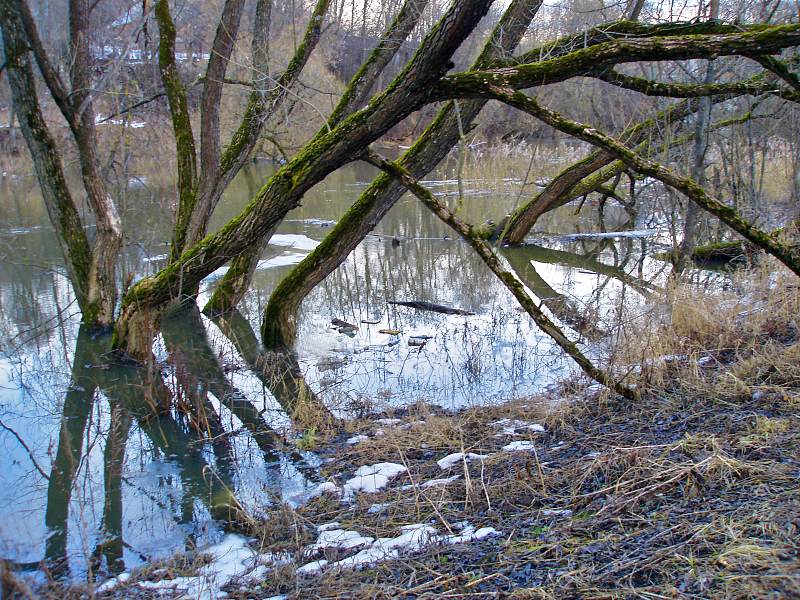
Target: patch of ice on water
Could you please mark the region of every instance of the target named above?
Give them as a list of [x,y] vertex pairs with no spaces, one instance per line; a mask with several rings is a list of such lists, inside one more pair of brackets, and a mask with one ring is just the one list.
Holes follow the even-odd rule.
[[269,244],[275,246],[279,246],[291,248],[298,250],[312,250],[316,248],[320,242],[312,239],[307,236],[300,234],[275,234],[269,239]]

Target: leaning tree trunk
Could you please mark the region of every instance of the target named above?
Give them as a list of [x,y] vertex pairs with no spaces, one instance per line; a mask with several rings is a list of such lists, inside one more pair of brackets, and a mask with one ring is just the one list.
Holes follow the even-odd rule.
[[[331,128],[337,125],[365,102],[371,90],[384,68],[399,49],[403,41],[417,25],[423,10],[429,0],[407,0],[400,11],[369,56],[352,78],[340,101],[325,125],[314,137],[318,138]],[[219,283],[204,310],[209,314],[221,314],[235,309],[243,297],[249,287],[258,262],[274,231],[266,235],[260,244],[233,260],[230,268]],[[296,58],[284,74],[285,81],[278,89],[283,90],[293,83],[320,35],[314,31],[314,21],[312,20],[303,42],[296,53]]]
[[265,235],[282,220],[289,211],[297,206],[306,192],[330,173],[360,155],[363,149],[408,115],[430,101],[430,95],[436,83],[449,68],[450,58],[488,10],[491,0],[455,3],[431,31],[414,57],[387,89],[372,100],[369,105],[305,147],[296,157],[276,173],[241,214],[185,252],[156,275],[142,280],[132,287],[125,296],[115,332],[114,347],[136,358],[145,359],[150,355],[153,337],[163,309],[189,290],[194,289],[204,277],[234,257],[250,250],[262,241]]
[[[346,259],[406,191],[405,186],[387,174],[381,174],[362,194],[354,204],[342,217],[318,247],[289,273],[278,285],[271,295],[262,320],[262,340],[267,348],[280,349],[293,346],[296,334],[296,318],[301,302],[311,291]],[[420,138],[398,162],[417,178],[423,177],[444,159],[459,139],[463,127],[459,127],[459,117],[468,129],[486,102],[481,100],[460,102],[457,113],[455,103],[450,102],[439,112],[434,121]],[[541,4],[541,0],[515,0],[504,14],[475,64],[476,69],[485,67],[515,48]]]

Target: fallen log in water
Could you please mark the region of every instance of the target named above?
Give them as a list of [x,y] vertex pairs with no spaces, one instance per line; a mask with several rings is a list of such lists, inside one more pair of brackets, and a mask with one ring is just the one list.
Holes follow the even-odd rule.
[[388,303],[391,304],[409,307],[414,309],[453,315],[473,315],[476,313],[460,309],[449,307],[425,301],[399,301],[389,300]]

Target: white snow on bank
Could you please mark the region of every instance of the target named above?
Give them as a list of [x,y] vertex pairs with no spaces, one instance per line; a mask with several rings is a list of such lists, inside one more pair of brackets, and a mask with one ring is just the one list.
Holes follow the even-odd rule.
[[347,439],[346,442],[349,445],[355,445],[363,441],[369,440],[369,436],[363,434],[359,434],[354,436]]
[[119,585],[128,581],[131,577],[130,573],[124,572],[126,573],[122,573],[116,577],[106,581],[95,589],[96,594],[103,593],[109,591],[113,589]]
[[[436,544],[446,545],[463,543],[501,534],[497,530],[491,527],[485,527],[476,530],[473,525],[463,524],[458,534],[448,535],[440,535],[434,526],[423,524],[415,524],[401,527],[401,534],[394,538],[379,538],[375,540],[367,547],[353,555],[337,561],[331,562],[324,559],[312,561],[300,567],[296,573],[303,575],[312,575],[320,572],[324,569],[332,568],[349,569],[363,567],[399,557],[402,552],[411,552],[418,551],[429,545]],[[358,536],[358,532],[344,532]]]
[[470,462],[474,460],[484,460],[489,457],[487,455],[472,453],[465,453],[459,452],[448,455],[437,461],[438,466],[443,470],[446,470],[457,464],[464,462]]
[[344,486],[340,489],[334,482],[325,482],[321,484],[311,493],[311,498],[326,493],[330,493],[340,496],[343,501],[351,501],[357,492],[374,493],[386,487],[392,478],[408,470],[405,466],[395,463],[377,463],[372,465],[366,465],[358,468],[353,477],[345,482]]
[[388,485],[389,481],[396,476],[407,471],[405,466],[395,463],[379,463],[372,465],[363,466],[356,470],[354,477],[345,482],[343,490],[343,499],[350,499],[356,492],[374,493]]
[[310,495],[310,497],[315,497],[326,493],[330,493],[336,495],[341,495],[341,490],[335,483],[331,482],[325,482],[318,485],[314,491]]
[[572,516],[573,512],[571,509],[544,509],[540,512],[542,516],[559,516],[568,517]]
[[457,474],[447,478],[435,479],[429,480],[421,484],[421,488],[429,488],[433,487],[444,486],[457,480],[461,478],[461,474]]
[[373,537],[363,536],[356,531],[336,528],[337,529],[327,529],[320,531],[318,539],[308,550],[314,553],[330,548],[349,549],[360,547],[372,544],[375,540]]
[[541,433],[545,432],[545,428],[541,425],[537,423],[533,423],[516,419],[503,418],[490,424],[495,426],[502,427],[501,431],[494,436],[496,437],[519,435],[518,430],[523,430],[537,433]]
[[529,441],[515,441],[503,446],[502,449],[507,452],[522,451],[531,451],[535,450],[535,446],[533,442]]
[[[259,554],[247,545],[247,539],[237,534],[227,534],[220,543],[203,550],[211,559],[209,563],[200,568],[197,575],[157,581],[140,581],[135,584],[142,589],[167,592],[179,592],[185,597],[201,600],[214,600],[228,596],[221,589],[237,578],[258,579],[268,571],[270,566],[287,561],[287,557],[276,557],[270,554]],[[96,593],[107,592],[130,579],[130,574],[124,573],[106,582],[96,588]]]

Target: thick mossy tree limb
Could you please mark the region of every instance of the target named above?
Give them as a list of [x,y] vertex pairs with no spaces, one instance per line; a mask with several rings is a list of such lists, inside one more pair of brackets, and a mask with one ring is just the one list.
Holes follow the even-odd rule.
[[[327,122],[314,138],[322,136],[348,116],[361,104],[384,68],[399,49],[400,44],[417,25],[425,4],[422,0],[407,0],[400,12],[365,62],[352,78],[344,94]],[[218,283],[212,296],[204,309],[207,314],[220,314],[234,309],[241,300],[249,286],[259,259],[275,230],[264,236],[262,242],[233,260],[230,268]],[[288,88],[296,77],[319,37],[319,28],[313,16],[303,42],[296,53],[295,57],[276,88],[280,96],[267,100],[272,115]],[[323,10],[323,1],[316,6],[318,11]],[[268,114],[261,117],[264,121]]]
[[[323,280],[341,264],[388,212],[406,191],[405,187],[387,174],[380,174],[338,221],[320,245],[283,278],[271,295],[262,320],[262,339],[266,347],[276,349],[290,348],[294,344],[296,332],[296,317],[302,300]],[[448,103],[439,112],[432,123],[409,150],[398,161],[417,178],[423,177],[444,159],[460,138],[462,128],[469,129],[485,103],[483,100],[460,102],[458,115],[453,102]],[[541,4],[541,0],[514,0],[502,16],[475,63],[475,68],[490,64],[515,48]]]
[[437,216],[472,247],[487,266],[513,295],[541,330],[552,339],[566,354],[570,356],[587,376],[631,401],[639,398],[638,392],[632,387],[618,381],[609,373],[595,366],[549,317],[545,314],[528,294],[523,284],[510,272],[505,269],[492,247],[474,227],[460,219],[446,206],[437,199],[425,188],[405,169],[395,162],[388,161],[374,153],[370,153],[367,160],[400,181]]
[[616,40],[659,37],[671,37],[714,34],[723,34],[761,31],[771,26],[763,24],[753,25],[697,20],[649,24],[633,20],[618,20],[594,26],[574,34],[570,34],[530,49],[520,55],[495,62],[494,66],[499,67],[538,62],[566,55],[579,50]]
[[724,56],[767,54],[800,44],[800,23],[776,26],[762,27],[738,33],[711,34],[614,40],[578,50],[566,55],[537,62],[454,74],[443,77],[431,95],[431,99],[441,99],[479,97],[486,86],[492,86],[522,89],[560,82],[573,77],[589,75],[602,72],[614,65],[644,61],[666,60],[713,59]]
[[135,284],[124,297],[113,346],[135,358],[149,356],[153,333],[163,308],[197,286],[203,278],[235,257],[263,241],[264,236],[284,218],[288,211],[297,206],[305,193],[331,172],[354,159],[370,144],[408,115],[426,103],[435,83],[448,68],[450,58],[488,10],[492,0],[480,0],[467,3],[455,3],[431,30],[412,59],[387,89],[375,97],[366,108],[350,116],[329,132],[308,144],[269,180],[244,210],[215,233],[203,239],[158,273]]
[[652,177],[681,192],[707,212],[716,217],[758,247],[774,256],[796,274],[800,276],[800,254],[796,248],[786,244],[742,218],[737,211],[712,197],[696,182],[690,178],[681,176],[666,167],[643,157],[626,147],[622,143],[587,125],[573,121],[543,106],[535,99],[515,90],[493,86],[488,87],[493,98],[500,100],[541,120],[555,129],[592,144],[613,154],[631,168],[638,172]]

